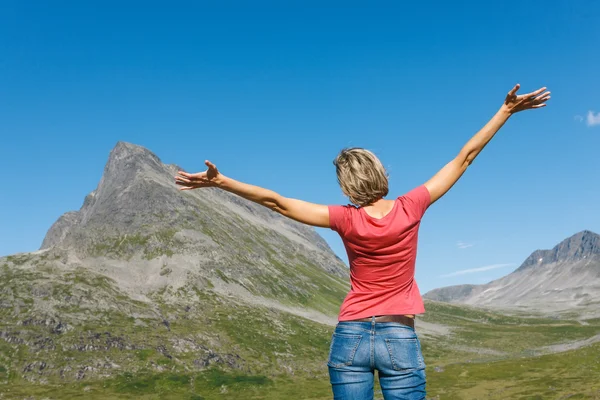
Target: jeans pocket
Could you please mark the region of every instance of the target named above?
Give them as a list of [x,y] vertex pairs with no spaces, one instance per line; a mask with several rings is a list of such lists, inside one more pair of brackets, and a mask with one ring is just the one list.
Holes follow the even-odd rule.
[[425,369],[425,365],[421,350],[420,343],[418,338],[395,338],[393,339],[385,339],[386,346],[391,360],[392,368],[397,371],[408,370]]
[[332,339],[328,361],[328,366],[333,367],[340,367],[352,365],[354,356],[362,338],[362,335],[334,333]]

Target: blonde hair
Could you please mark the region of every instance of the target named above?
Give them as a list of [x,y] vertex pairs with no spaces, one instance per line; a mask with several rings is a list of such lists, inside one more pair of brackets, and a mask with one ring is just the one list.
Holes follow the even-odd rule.
[[360,206],[366,206],[387,195],[389,190],[388,185],[388,176],[386,171],[382,164],[375,154],[368,150],[361,148],[346,148],[341,151],[333,162],[336,167],[337,179],[343,192],[353,204]]

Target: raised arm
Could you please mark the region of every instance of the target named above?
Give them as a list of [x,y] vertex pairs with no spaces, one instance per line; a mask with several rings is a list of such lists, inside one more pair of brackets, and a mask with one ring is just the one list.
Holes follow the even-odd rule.
[[431,196],[431,204],[436,201],[449,191],[452,186],[456,183],[477,156],[512,115],[520,111],[544,107],[547,100],[550,99],[550,92],[547,92],[545,87],[524,95],[516,95],[520,86],[518,83],[507,95],[504,103],[499,110],[485,126],[475,135],[470,139],[455,158],[447,164],[427,182],[425,184]]
[[237,181],[227,177],[220,173],[214,164],[206,160],[208,169],[204,172],[192,174],[180,171],[176,177],[176,184],[182,186],[179,190],[188,190],[206,187],[216,187],[227,191],[271,209],[287,217],[309,225],[329,228],[329,213],[328,206],[316,204],[294,199],[284,197],[271,190]]

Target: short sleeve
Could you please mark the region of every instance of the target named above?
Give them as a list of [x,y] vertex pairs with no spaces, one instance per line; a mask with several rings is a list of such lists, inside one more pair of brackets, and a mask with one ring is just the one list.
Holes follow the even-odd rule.
[[425,185],[420,186],[415,188],[409,192],[399,198],[401,199],[405,209],[409,214],[420,220],[431,203],[431,197],[429,192]]
[[339,205],[328,205],[329,211],[329,219],[330,229],[340,233],[344,232],[348,224],[347,211],[347,207]]

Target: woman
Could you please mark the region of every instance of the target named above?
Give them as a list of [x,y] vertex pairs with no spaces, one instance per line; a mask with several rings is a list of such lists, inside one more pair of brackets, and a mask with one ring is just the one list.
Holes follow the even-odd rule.
[[508,93],[499,111],[462,149],[459,154],[427,182],[395,200],[384,199],[388,194],[388,179],[384,168],[376,156],[367,150],[356,148],[343,150],[334,161],[339,183],[343,192],[355,206],[324,206],[284,197],[272,191],[236,181],[221,174],[213,164],[206,160],[207,171],[194,174],[179,172],[175,182],[185,190],[207,187],[217,187],[267,207],[287,217],[309,225],[331,228],[339,233],[345,245],[350,263],[351,289],[341,307],[337,325],[332,339],[328,364],[334,399],[373,399],[374,371],[378,371],[380,383],[385,399],[425,399],[425,367],[419,341],[414,330],[414,316],[425,311],[414,276],[418,231],[421,219],[428,207],[444,195],[458,180],[477,156],[512,114],[524,110],[544,107],[551,94],[545,88],[523,95],[517,95],[519,84]]

